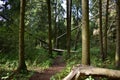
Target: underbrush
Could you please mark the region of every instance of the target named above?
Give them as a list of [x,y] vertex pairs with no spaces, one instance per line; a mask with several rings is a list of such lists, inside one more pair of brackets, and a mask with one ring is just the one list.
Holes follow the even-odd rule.
[[[40,48],[34,48],[36,49],[28,50],[24,53],[26,53],[25,56],[27,68],[30,71],[28,72],[23,72],[19,74],[16,74],[13,78],[13,80],[29,80],[29,79],[33,74],[36,69],[38,69],[42,71],[43,70],[47,68],[52,64],[53,60],[54,59],[49,58],[48,52],[44,49]],[[3,80],[6,80],[4,79],[8,77],[8,76],[12,74],[12,71],[16,70],[16,69],[18,65],[18,53],[0,53],[0,79],[3,78]],[[90,51],[91,61],[91,66],[101,67],[114,69],[115,68],[114,65],[114,57],[115,51],[112,51],[116,49],[110,49],[109,47],[107,57],[105,61],[103,63],[100,57],[100,52],[98,47],[91,47]],[[55,75],[51,77],[51,80],[61,80],[70,72],[72,68],[78,64],[81,64],[81,54],[82,50],[80,47],[77,51],[77,53],[71,53],[69,58],[66,56],[68,56],[65,51],[62,56],[63,56],[65,61],[66,61],[66,65],[65,69]],[[89,76],[83,79],[83,80],[91,78],[93,78]],[[53,53],[53,56],[55,57],[58,55],[55,53]],[[106,80],[102,78],[101,80]]]
[[[27,52],[26,51],[25,58],[26,62],[25,62],[27,66],[27,69],[30,71],[26,72],[23,72],[19,74],[14,75],[13,80],[29,80],[29,79],[33,74],[36,68],[42,71],[43,70],[49,67],[52,63],[53,62],[51,58],[49,58],[48,53],[45,49],[39,48],[35,48],[34,50]],[[5,53],[7,54],[3,53],[0,53],[0,79],[5,80],[5,78],[6,78],[11,75],[14,70],[16,70],[16,69],[18,65],[18,53]]]
[[[12,76],[12,79],[9,80],[11,80],[29,80],[29,78],[35,73],[32,71],[22,71],[21,73],[17,73]],[[12,75],[10,74],[13,74],[13,71],[0,70],[4,72],[0,73],[3,75],[0,76],[0,80],[8,80],[10,79],[8,78]]]
[[[91,66],[101,67],[114,69],[114,55],[113,57],[114,52],[115,51],[113,51],[110,49],[109,48],[108,55],[108,56],[104,62],[103,63],[100,57],[100,53],[99,48],[95,47],[92,47],[90,50],[91,62]],[[66,75],[67,77],[67,75],[71,70],[72,68],[78,64],[81,64],[81,55],[82,49],[81,48],[77,51],[80,53],[72,53],[70,58],[68,59],[66,59],[66,66],[64,70],[63,70],[59,73],[58,73],[50,78],[52,79],[50,80],[62,80]],[[93,80],[95,79],[91,77],[93,76],[87,76],[89,77],[85,77],[81,80]],[[65,53],[62,55],[66,58],[67,55],[64,55],[67,53]],[[101,78],[101,80],[106,80],[106,78]]]

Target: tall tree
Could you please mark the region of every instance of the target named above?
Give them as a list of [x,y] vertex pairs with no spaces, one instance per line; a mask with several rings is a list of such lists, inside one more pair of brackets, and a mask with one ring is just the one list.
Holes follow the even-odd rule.
[[119,68],[120,66],[120,0],[116,0],[116,4],[117,16],[117,24],[116,31],[117,35],[116,33],[117,39],[115,40],[117,40],[116,44],[116,48],[115,61],[116,67]]
[[55,23],[54,28],[54,47],[56,48],[57,47],[56,44],[57,32],[57,21],[56,23],[57,17],[57,0],[54,0],[55,8],[54,7],[55,11],[55,20],[54,25]]
[[[76,12],[77,20],[75,21],[77,26],[79,26],[79,20],[80,22],[79,18],[80,20],[79,16],[79,12],[80,14],[79,8],[82,8],[80,7],[81,3],[81,0],[75,0],[76,2]],[[79,39],[80,35],[79,37],[80,33],[80,30],[81,32],[80,28],[78,28],[75,38],[75,43],[74,48],[76,51],[77,47],[77,46]]]
[[103,48],[103,41],[102,28],[102,0],[99,0],[99,25],[100,31],[99,32],[100,44],[100,53],[103,61],[104,61],[104,57]]
[[90,43],[89,30],[89,0],[82,0],[82,64],[89,65],[90,65]]
[[27,70],[26,64],[25,63],[25,59],[24,54],[25,56],[24,47],[24,30],[25,24],[24,20],[25,14],[25,10],[26,0],[20,0],[20,19],[19,32],[19,64],[17,70],[18,71],[23,70]]
[[104,47],[103,45],[104,49],[104,58],[108,57],[107,56],[107,33],[108,21],[108,14],[109,4],[109,0],[107,0],[106,9],[106,19],[105,24],[104,37],[104,45],[103,43]]
[[51,58],[52,56],[52,42],[51,41],[52,39],[51,32],[52,34],[51,29],[52,31],[51,22],[51,5],[50,1],[52,0],[47,0],[48,10],[48,18],[49,28],[48,32],[49,30],[48,34],[49,42],[48,41],[49,45],[49,54]]
[[72,7],[71,3],[72,5],[72,0],[67,0],[67,51],[68,55],[70,52],[70,48],[71,44],[70,46],[71,42],[70,40],[71,38],[71,5]]

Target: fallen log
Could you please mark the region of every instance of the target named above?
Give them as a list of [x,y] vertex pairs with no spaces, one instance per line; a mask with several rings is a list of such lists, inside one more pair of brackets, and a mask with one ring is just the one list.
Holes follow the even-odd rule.
[[[62,37],[66,35],[68,33],[66,32],[64,33],[59,36],[58,36],[56,40],[57,40]],[[81,24],[77,26],[74,28],[70,30],[73,31],[79,28],[81,28],[79,27],[83,24]]]
[[71,71],[63,80],[78,80],[79,77],[84,76],[92,76],[103,77],[112,78],[120,80],[120,70],[115,70],[103,68],[94,67],[90,66],[79,65],[79,66],[73,68]]
[[45,41],[39,38],[39,35],[38,37],[33,35],[33,34],[29,32],[26,30],[25,31],[26,33],[38,40],[48,46],[48,43]]
[[[59,49],[53,48],[52,51],[59,52],[66,52],[68,50]],[[77,53],[77,51],[69,51],[72,53]],[[49,48],[48,47],[44,47],[43,45],[43,48],[48,50]]]
[[[58,49],[52,49],[53,51],[60,52],[64,52],[68,50]],[[77,51],[69,51],[72,53],[77,53]]]

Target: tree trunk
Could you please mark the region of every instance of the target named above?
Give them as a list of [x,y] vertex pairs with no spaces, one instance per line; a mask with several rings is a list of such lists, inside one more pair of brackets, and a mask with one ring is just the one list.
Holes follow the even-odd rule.
[[90,65],[90,42],[89,39],[90,41],[89,34],[89,0],[82,0],[82,64],[89,65]]
[[25,24],[24,20],[25,14],[25,10],[26,0],[20,0],[20,19],[19,32],[19,64],[17,70],[18,72],[22,70],[27,70],[27,67],[26,67],[24,55],[25,55],[24,50],[24,30]]
[[62,80],[81,80],[79,78],[83,76],[89,76],[100,77],[104,77],[116,80],[116,79],[119,80],[120,78],[120,71],[118,70],[107,69],[103,68],[99,68],[90,66],[78,65],[78,66],[73,68],[72,71]]
[[108,14],[109,4],[109,0],[107,0],[106,9],[106,21],[105,25],[104,38],[104,45],[103,43],[104,47],[103,45],[104,49],[104,58],[108,57],[107,56],[107,33],[108,21]]
[[115,63],[117,68],[120,68],[120,0],[116,0],[116,4],[117,16],[117,22],[116,31],[117,35],[116,33],[117,40],[116,38],[117,41],[116,42],[116,50],[115,59]]
[[99,0],[99,22],[100,32],[99,30],[100,34],[99,32],[100,42],[100,53],[103,61],[104,61],[104,57],[103,46],[103,42],[102,29],[102,0]]
[[71,41],[70,42],[71,36],[71,8],[72,0],[67,0],[67,49],[68,57],[70,55],[70,51]]
[[75,39],[75,43],[74,50],[76,50],[78,45],[77,45],[79,40],[80,34],[80,28],[78,28],[77,33]]
[[[76,38],[75,36],[75,41],[74,50],[78,49],[77,48],[77,44],[79,40],[80,35],[79,37],[80,32],[80,28],[78,28]],[[79,7],[77,5],[77,26],[79,26]]]
[[55,5],[55,20],[54,25],[55,23],[54,28],[54,42],[53,40],[54,44],[54,48],[56,48],[57,43],[56,45],[57,33],[57,21],[56,23],[57,17],[57,0],[54,1]]
[[48,10],[48,18],[49,28],[48,32],[49,30],[48,35],[49,43],[48,41],[49,48],[49,56],[52,57],[52,44],[51,39],[52,41],[51,32],[52,29],[51,24],[51,9],[50,0],[47,0]]

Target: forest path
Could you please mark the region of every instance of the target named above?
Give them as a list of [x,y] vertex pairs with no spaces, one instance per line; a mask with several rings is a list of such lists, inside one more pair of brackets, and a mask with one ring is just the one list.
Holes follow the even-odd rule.
[[54,60],[54,62],[52,66],[47,69],[45,69],[45,70],[41,72],[42,71],[37,70],[35,73],[29,80],[50,80],[50,77],[61,71],[63,68],[64,70],[65,65],[65,61],[64,63],[62,56],[57,56]]

